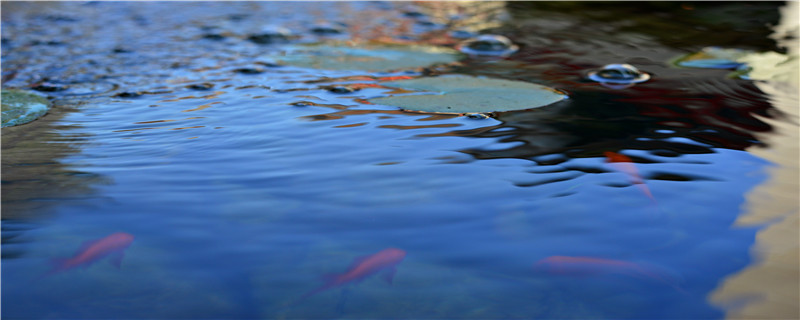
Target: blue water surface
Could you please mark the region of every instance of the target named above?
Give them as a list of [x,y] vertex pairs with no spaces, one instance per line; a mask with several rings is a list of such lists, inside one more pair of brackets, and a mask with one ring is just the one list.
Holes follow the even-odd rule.
[[[581,80],[584,67],[603,65],[633,49],[614,37],[577,44],[565,40],[546,51],[530,45],[503,62],[469,61],[436,72],[481,75],[543,84],[568,91],[569,99],[541,109],[496,114],[486,119],[404,112],[393,107],[365,103],[363,99],[388,95],[389,89],[375,87],[344,94],[328,91],[326,85],[378,82],[354,77],[429,76],[422,69],[373,74],[360,71],[329,71],[270,65],[259,58],[282,44],[262,46],[232,36],[220,42],[166,28],[180,23],[183,29],[216,23],[232,33],[245,35],[231,14],[241,12],[250,23],[288,11],[301,21],[316,19],[295,4],[247,2],[224,7],[217,2],[165,22],[152,8],[157,3],[65,3],[83,23],[96,26],[78,9],[109,13],[100,20],[122,16],[159,37],[131,37],[129,58],[109,59],[90,55],[112,47],[105,35],[82,34],[90,50],[74,59],[95,59],[109,66],[111,78],[92,78],[92,89],[107,81],[116,84],[111,91],[96,93],[51,92],[57,102],[75,109],[54,120],[45,143],[76,149],[53,160],[61,165],[69,176],[65,181],[87,181],[79,193],[69,193],[71,183],[42,185],[62,194],[8,200],[38,204],[33,211],[3,211],[2,316],[9,319],[257,319],[301,318],[386,319],[534,319],[601,318],[634,319],[721,319],[726,311],[706,298],[727,277],[747,267],[758,227],[739,227],[732,224],[745,210],[747,193],[766,179],[770,163],[746,151],[761,144],[754,132],[769,132],[769,126],[757,119],[771,109],[769,98],[748,81],[725,78],[720,70],[677,70],[665,62],[674,49],[638,51],[654,80],[618,91]],[[407,252],[390,285],[377,276],[323,291],[299,302],[298,298],[324,284],[323,275],[346,272],[355,259],[395,247]],[[118,231],[135,236],[119,269],[104,261],[50,275],[52,259],[72,256],[85,241],[100,239]],[[642,268],[610,267],[586,263],[576,275],[535,269],[536,262],[561,255],[632,263]],[[634,184],[631,176],[606,162],[606,151],[625,154],[646,184]],[[413,19],[387,3],[352,3],[348,10],[371,10]],[[4,50],[4,68],[28,57],[14,44]],[[137,66],[137,58],[155,65],[184,59],[185,64],[172,69]],[[149,46],[166,45],[164,62],[148,59]],[[23,180],[7,178],[7,171],[21,166],[4,167],[3,189],[16,188]],[[26,30],[21,19],[3,18],[3,29]],[[565,36],[558,30],[530,37],[528,43]],[[180,3],[160,3],[161,11],[188,9]],[[133,75],[111,62],[130,61]],[[200,82],[213,85],[207,91],[187,86]],[[575,53],[588,51],[584,45],[599,49],[594,56]],[[260,73],[248,74],[237,69],[260,67]],[[317,9],[335,11],[337,5],[326,3]]]

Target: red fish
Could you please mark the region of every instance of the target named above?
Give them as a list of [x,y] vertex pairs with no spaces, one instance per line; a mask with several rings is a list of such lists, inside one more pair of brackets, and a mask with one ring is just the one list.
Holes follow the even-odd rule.
[[93,263],[106,257],[111,256],[111,263],[117,267],[121,267],[121,263],[125,249],[133,242],[134,236],[130,234],[122,232],[117,232],[106,237],[84,243],[75,255],[71,258],[59,259],[54,260],[54,267],[50,274],[66,271],[79,266],[87,267]]
[[630,158],[624,155],[617,153],[608,151],[603,153],[606,157],[606,161],[617,170],[626,174],[630,177],[632,183],[636,185],[643,193],[655,203],[655,199]]
[[628,276],[643,279],[650,279],[667,285],[681,292],[686,292],[676,284],[677,279],[663,268],[652,265],[619,260],[579,256],[575,257],[569,256],[551,256],[538,261],[533,266],[535,271],[551,274],[574,276],[593,276],[610,275],[614,274]]
[[353,263],[349,269],[343,273],[326,276],[327,282],[320,287],[306,294],[296,301],[299,302],[311,296],[326,290],[351,283],[355,283],[379,272],[386,271],[384,279],[391,284],[397,266],[404,258],[406,254],[404,250],[393,248],[387,248],[377,253],[357,259]]

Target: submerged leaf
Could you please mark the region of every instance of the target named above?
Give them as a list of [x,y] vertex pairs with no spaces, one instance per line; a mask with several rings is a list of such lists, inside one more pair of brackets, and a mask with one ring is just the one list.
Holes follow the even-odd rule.
[[321,44],[289,46],[281,56],[271,56],[277,63],[301,67],[334,70],[348,70],[385,71],[409,69],[456,62],[463,57],[460,53],[450,48],[431,46],[413,45],[369,44],[355,46],[338,43],[330,43],[328,44]]
[[393,87],[409,90],[419,90],[427,93],[412,95],[400,95],[370,99],[369,102],[399,107],[405,110],[440,113],[472,113],[495,112],[530,109],[545,106],[562,100],[568,97],[563,93],[548,87],[526,82],[458,75],[452,75],[382,83],[384,86]]
[[2,127],[16,126],[30,122],[46,114],[50,107],[50,102],[45,98],[39,95],[21,90],[7,89],[2,90]]

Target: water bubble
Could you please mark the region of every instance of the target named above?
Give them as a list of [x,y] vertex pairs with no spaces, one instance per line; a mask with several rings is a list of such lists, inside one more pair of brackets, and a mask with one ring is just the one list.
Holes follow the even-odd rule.
[[633,66],[628,64],[609,64],[598,70],[595,70],[588,73],[587,77],[591,80],[602,83],[627,85],[644,82],[650,79],[650,75],[637,69]]
[[483,35],[464,41],[456,46],[456,49],[466,54],[478,56],[497,56],[504,57],[510,55],[518,50],[518,46],[514,45],[508,38],[500,35]]

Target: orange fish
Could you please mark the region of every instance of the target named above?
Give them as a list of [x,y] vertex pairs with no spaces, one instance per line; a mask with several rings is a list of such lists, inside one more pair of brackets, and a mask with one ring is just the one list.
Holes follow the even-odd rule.
[[377,253],[357,259],[353,263],[349,269],[345,272],[340,274],[335,274],[326,276],[327,282],[320,287],[306,294],[296,301],[299,302],[309,297],[326,290],[336,287],[360,281],[367,277],[382,271],[386,272],[384,278],[390,285],[396,271],[396,267],[404,258],[406,254],[404,250],[393,248],[387,248]]
[[655,199],[630,158],[624,155],[613,152],[607,151],[603,153],[606,157],[606,161],[617,170],[626,174],[630,177],[632,183],[636,185],[649,198],[655,203]]
[[616,274],[637,278],[654,280],[670,286],[681,292],[685,292],[682,288],[678,287],[676,278],[662,268],[657,266],[626,261],[591,257],[574,256],[552,256],[540,260],[533,264],[534,271],[552,274],[575,276],[596,276]]
[[130,234],[122,232],[117,232],[106,237],[84,243],[75,255],[71,258],[57,259],[53,260],[54,267],[50,274],[66,271],[79,266],[87,267],[97,261],[111,255],[111,263],[117,267],[121,267],[121,263],[125,250],[133,241],[135,237]]

